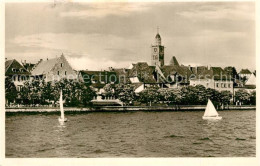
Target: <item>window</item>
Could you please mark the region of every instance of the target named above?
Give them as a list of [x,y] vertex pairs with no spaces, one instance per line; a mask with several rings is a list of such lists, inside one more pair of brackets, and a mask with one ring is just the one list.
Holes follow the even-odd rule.
[[223,85],[225,89],[226,85],[226,84],[224,83]]
[[63,67],[63,63],[61,63],[61,67]]
[[209,85],[209,83],[206,83],[207,88]]
[[59,71],[57,73],[59,76]]
[[216,87],[219,87],[219,83],[216,83]]
[[67,71],[65,71],[65,75],[67,75]]
[[231,88],[231,84],[228,84],[228,87]]

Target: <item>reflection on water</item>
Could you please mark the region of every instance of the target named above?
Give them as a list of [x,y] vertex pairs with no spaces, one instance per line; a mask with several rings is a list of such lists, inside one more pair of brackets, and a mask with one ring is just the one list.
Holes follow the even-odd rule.
[[67,114],[68,122],[59,123],[57,114],[7,114],[6,119],[6,157],[180,157],[203,157],[248,156],[255,156],[255,146],[256,142],[255,131],[255,111],[221,111],[222,120],[214,121],[202,120],[202,116],[203,112],[136,112],[114,113],[93,113]]

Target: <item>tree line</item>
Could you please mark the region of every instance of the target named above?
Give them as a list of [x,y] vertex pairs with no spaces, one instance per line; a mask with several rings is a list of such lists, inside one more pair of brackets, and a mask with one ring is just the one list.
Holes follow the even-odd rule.
[[[233,97],[230,91],[219,91],[199,85],[195,86],[186,86],[179,89],[164,88],[160,88],[155,85],[148,87],[139,93],[135,93],[136,86],[132,84],[114,84],[116,85],[106,84],[103,89],[105,90],[101,93],[103,98],[116,98],[121,100],[126,105],[142,104],[143,105],[161,104],[170,105],[205,105],[210,98],[214,104],[220,106],[232,104],[232,99],[242,104],[248,104],[255,105],[256,101],[256,91],[249,93],[244,90],[238,90]],[[65,79],[57,82],[47,82],[40,80],[26,81],[20,91],[17,91],[15,86],[10,78],[6,78],[5,89],[6,105],[15,104],[20,104],[25,106],[48,105],[57,106],[61,89],[63,92],[63,97],[65,101],[64,105],[73,107],[77,106],[78,107],[91,106],[91,100],[97,96],[96,91],[89,85],[83,82],[74,81]]]

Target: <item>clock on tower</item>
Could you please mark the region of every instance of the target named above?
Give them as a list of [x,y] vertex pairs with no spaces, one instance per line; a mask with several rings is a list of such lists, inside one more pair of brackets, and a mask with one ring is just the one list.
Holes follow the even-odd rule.
[[151,65],[154,66],[158,66],[160,67],[164,65],[164,46],[161,45],[161,38],[159,33],[158,31],[155,37],[155,45],[152,45],[151,48]]

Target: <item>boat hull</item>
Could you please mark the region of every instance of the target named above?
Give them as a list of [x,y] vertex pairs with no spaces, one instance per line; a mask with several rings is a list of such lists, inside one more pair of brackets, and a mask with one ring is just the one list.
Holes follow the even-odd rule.
[[223,118],[220,116],[210,117],[206,116],[202,116],[202,119],[207,120],[221,120]]

